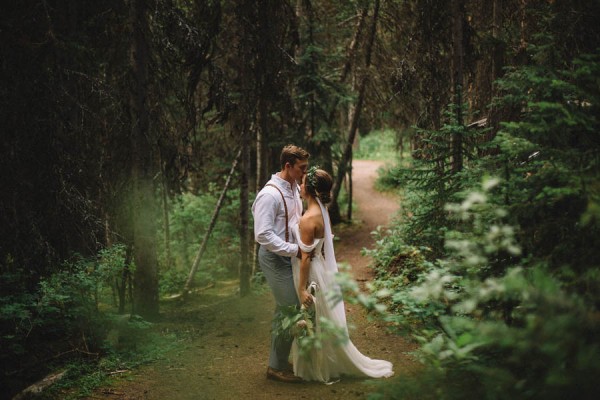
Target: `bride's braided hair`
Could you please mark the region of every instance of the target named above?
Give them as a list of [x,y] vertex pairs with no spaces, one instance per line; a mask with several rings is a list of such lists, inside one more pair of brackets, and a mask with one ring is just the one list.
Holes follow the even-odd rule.
[[331,201],[331,191],[333,184],[332,178],[326,171],[321,169],[317,166],[312,166],[307,172],[305,184],[305,187],[308,193],[317,198],[325,205],[329,204]]

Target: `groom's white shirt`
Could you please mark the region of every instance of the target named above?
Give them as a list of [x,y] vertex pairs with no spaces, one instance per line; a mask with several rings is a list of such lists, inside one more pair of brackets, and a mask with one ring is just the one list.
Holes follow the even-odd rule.
[[[268,250],[279,255],[290,257],[296,257],[298,250],[298,245],[294,243],[285,242],[285,232],[286,228],[285,217],[285,210],[281,200],[281,194],[274,188],[270,186],[265,186],[258,194],[252,206],[252,211],[254,218],[254,226],[255,240]],[[289,220],[288,224],[290,241],[294,241],[294,237],[292,231],[293,225],[298,224],[302,213],[302,202],[299,195],[299,189],[296,183],[292,184],[281,178],[277,174],[273,174],[268,184],[274,184],[280,189],[285,199],[288,210]]]

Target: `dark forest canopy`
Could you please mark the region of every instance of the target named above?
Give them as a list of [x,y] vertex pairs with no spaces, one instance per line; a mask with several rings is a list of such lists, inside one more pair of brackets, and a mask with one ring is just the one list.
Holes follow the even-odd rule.
[[[380,252],[397,251],[390,257],[397,260],[405,245],[430,249],[421,256],[431,261],[449,256],[451,240],[482,240],[482,226],[496,220],[513,227],[519,253],[504,248],[486,256],[487,263],[453,271],[476,282],[501,277],[514,266],[547,273],[532,284],[554,279],[583,316],[582,331],[564,330],[587,337],[572,345],[578,355],[597,344],[598,323],[585,318],[596,314],[600,298],[598,225],[599,203],[600,1],[459,0],[245,1],[127,0],[4,1],[0,13],[0,258],[2,382],[13,377],[40,374],[31,355],[43,348],[49,358],[76,342],[56,338],[100,337],[99,292],[114,290],[116,312],[131,312],[152,320],[159,315],[159,296],[183,283],[219,192],[239,150],[243,150],[221,216],[223,222],[214,239],[237,255],[227,258],[210,248],[208,256],[224,273],[241,277],[242,293],[250,289],[252,238],[248,207],[253,195],[277,168],[279,149],[288,142],[307,147],[313,161],[337,176],[332,217],[339,223],[344,217],[337,204],[352,161],[352,142],[376,129],[394,129],[399,149],[411,150],[412,168],[389,170],[388,181],[405,189],[407,216]],[[452,220],[446,203],[458,203],[488,175],[500,178],[486,198],[492,208],[504,208],[507,215],[484,214],[475,226]],[[519,300],[498,299],[487,304],[482,314],[501,313],[508,327],[521,323],[511,313]],[[598,364],[580,361],[587,371],[598,371]],[[398,266],[384,264],[383,280]],[[16,372],[12,366],[26,358],[26,367]],[[516,366],[497,364],[518,376]],[[560,356],[544,354],[558,364]],[[543,385],[527,388],[542,393]],[[566,354],[564,362],[579,362]]]

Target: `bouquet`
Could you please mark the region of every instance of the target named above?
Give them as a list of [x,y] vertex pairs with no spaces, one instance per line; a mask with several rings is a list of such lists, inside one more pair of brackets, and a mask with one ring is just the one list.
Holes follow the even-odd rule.
[[[314,336],[315,322],[315,309],[314,304],[311,306],[306,308],[303,304],[299,309],[295,306],[290,306],[283,309],[278,321],[276,321],[276,334],[282,334],[290,336],[300,340],[304,338]],[[318,287],[315,282],[311,282],[307,289],[310,294],[314,296]]]

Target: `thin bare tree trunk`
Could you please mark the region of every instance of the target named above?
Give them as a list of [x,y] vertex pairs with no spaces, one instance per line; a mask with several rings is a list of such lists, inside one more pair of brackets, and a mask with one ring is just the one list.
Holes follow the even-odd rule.
[[204,236],[203,240],[195,258],[187,279],[184,285],[183,290],[181,295],[185,298],[185,297],[193,285],[193,280],[198,268],[209,239],[216,222],[226,194],[236,167],[242,154],[242,149],[240,149],[237,154],[234,160],[228,176],[220,196],[213,212],[209,226]]
[[164,240],[166,256],[167,269],[170,269],[172,266],[172,258],[170,242],[171,242],[170,231],[170,223],[169,218],[167,184],[165,174],[163,168],[162,175],[162,204],[163,220]]
[[[368,12],[368,7],[366,6],[360,10],[360,12],[353,37],[348,47],[346,58],[342,72],[340,76],[339,82],[343,84],[346,80],[352,68],[354,58],[359,40],[362,34]],[[331,111],[329,117],[329,121],[333,120],[337,111],[337,105],[339,100],[337,98],[331,108]]]
[[348,173],[347,172],[348,185],[348,190],[347,217],[347,221],[351,221],[352,219],[352,214],[353,192],[352,170],[352,158],[353,160],[352,153],[349,160]]
[[257,117],[258,121],[256,132],[256,180],[255,191],[258,192],[267,181],[266,162],[266,138],[267,140],[266,134],[267,126],[266,128],[267,111],[263,102],[265,101],[259,100],[258,113]]
[[[260,97],[258,100],[258,108],[256,134],[256,178],[255,193],[259,192],[268,179],[267,180],[266,163],[266,158],[267,158],[265,149],[267,126],[266,128],[267,116],[267,112],[264,100]],[[259,267],[258,262],[258,255],[259,247],[258,243],[254,243],[251,275],[255,274]]]
[[[112,241],[112,237],[110,225],[110,217],[108,212],[105,209],[103,213],[104,229],[104,236],[105,244],[106,248],[110,248],[113,244]],[[118,284],[118,278],[116,278],[111,286],[111,290],[113,305],[118,306],[117,294],[119,289]]]
[[371,64],[371,57],[373,45],[375,40],[380,4],[380,0],[375,0],[374,10],[369,39],[367,44],[365,60],[365,69],[361,79],[357,101],[348,132],[347,140],[342,158],[339,163],[336,177],[334,182],[333,189],[332,203],[329,210],[332,222],[337,223],[341,221],[341,217],[338,204],[337,203],[343,180],[347,172],[352,154],[352,148],[355,138],[361,113],[363,106],[366,88],[369,76],[368,70]]
[[240,296],[246,296],[250,291],[250,285],[251,267],[249,261],[249,184],[248,184],[250,173],[250,134],[247,126],[243,123],[242,156],[242,161],[240,189],[240,262],[239,268],[240,284]]
[[[116,284],[118,291],[119,302],[118,303],[118,313],[121,315],[125,313],[126,297],[128,283],[130,284],[129,286],[130,292],[129,290],[130,299],[132,299],[131,284],[131,273],[130,268],[132,256],[130,246],[128,246],[126,252],[125,264],[123,269],[121,275],[120,279],[116,277]],[[133,299],[132,301],[132,310],[133,308]]]

